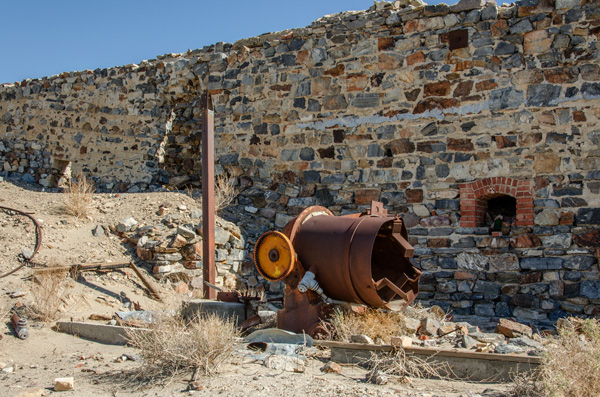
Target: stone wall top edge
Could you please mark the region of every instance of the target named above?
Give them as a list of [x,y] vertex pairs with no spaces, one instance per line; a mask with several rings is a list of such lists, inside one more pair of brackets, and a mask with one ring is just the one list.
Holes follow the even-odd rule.
[[355,11],[345,11],[334,14],[326,15],[314,21],[309,26],[286,29],[281,31],[265,33],[254,37],[240,39],[233,43],[219,42],[183,53],[170,53],[159,55],[154,59],[142,60],[138,64],[116,65],[112,67],[64,72],[39,78],[27,78],[20,82],[14,82],[0,83],[0,91],[8,91],[20,87],[23,83],[52,82],[59,79],[76,77],[95,73],[106,70],[115,71],[120,74],[134,71],[141,67],[155,67],[162,62],[190,58],[198,55],[215,52],[219,45],[224,50],[219,52],[228,52],[235,51],[244,46],[263,47],[266,42],[280,40],[285,36],[290,34],[304,36],[312,34],[314,29],[326,27],[340,21],[344,18],[363,16],[367,19],[389,16],[394,13],[400,16],[404,14],[419,13],[415,19],[433,18],[449,14],[459,14],[465,11],[461,4],[469,3],[467,11],[482,9],[489,6],[495,6],[501,11],[509,11],[513,8],[517,8],[526,3],[536,3],[544,0],[523,0],[508,5],[504,4],[498,7],[493,0],[462,0],[455,4],[450,6],[445,3],[430,6],[419,0],[404,0],[400,1],[385,1],[377,2],[367,10]]

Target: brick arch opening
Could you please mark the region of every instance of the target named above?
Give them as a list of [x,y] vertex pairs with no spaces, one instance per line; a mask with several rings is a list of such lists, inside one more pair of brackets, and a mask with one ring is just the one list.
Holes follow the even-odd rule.
[[516,220],[515,224],[518,226],[526,226],[533,225],[534,216],[533,207],[533,190],[532,181],[528,180],[519,180],[507,177],[491,177],[472,182],[460,184],[460,227],[479,227],[484,225],[487,208],[488,200],[505,195],[516,199]]

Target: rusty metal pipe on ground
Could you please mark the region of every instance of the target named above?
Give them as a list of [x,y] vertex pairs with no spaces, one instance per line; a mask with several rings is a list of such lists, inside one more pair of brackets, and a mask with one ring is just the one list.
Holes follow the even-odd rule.
[[29,335],[28,330],[28,323],[26,319],[22,318],[20,318],[15,312],[11,317],[11,322],[16,334],[18,338],[23,339],[27,339]]
[[363,214],[335,216],[324,207],[314,206],[306,209],[284,227],[283,233],[274,231],[263,234],[256,243],[254,255],[256,268],[262,276],[271,281],[285,281],[284,308],[278,312],[278,324],[280,328],[296,332],[305,331],[312,335],[324,331],[320,322],[334,310],[332,305],[346,302],[399,311],[414,301],[418,292],[418,281],[422,272],[410,263],[414,250],[407,240],[407,231],[400,217],[389,215],[381,203],[373,202],[370,210]]

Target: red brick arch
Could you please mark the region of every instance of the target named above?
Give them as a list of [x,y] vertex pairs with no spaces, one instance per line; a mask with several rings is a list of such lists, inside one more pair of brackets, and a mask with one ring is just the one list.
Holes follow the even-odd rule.
[[487,207],[487,201],[492,198],[504,195],[510,196],[516,199],[516,222],[517,226],[526,226],[533,225],[534,216],[533,205],[533,186],[531,180],[519,180],[506,177],[491,177],[469,183],[464,183],[460,184],[460,227],[478,227],[484,224]]

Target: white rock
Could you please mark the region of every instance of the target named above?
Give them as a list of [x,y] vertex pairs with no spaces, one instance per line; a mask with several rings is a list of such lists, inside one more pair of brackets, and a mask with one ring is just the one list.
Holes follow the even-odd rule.
[[65,377],[63,378],[56,378],[54,381],[54,391],[65,391],[74,390],[74,377]]
[[292,357],[279,355],[272,355],[265,358],[264,364],[267,368],[286,371],[289,372],[296,372],[303,373],[305,370],[305,366],[303,361],[296,357]]

